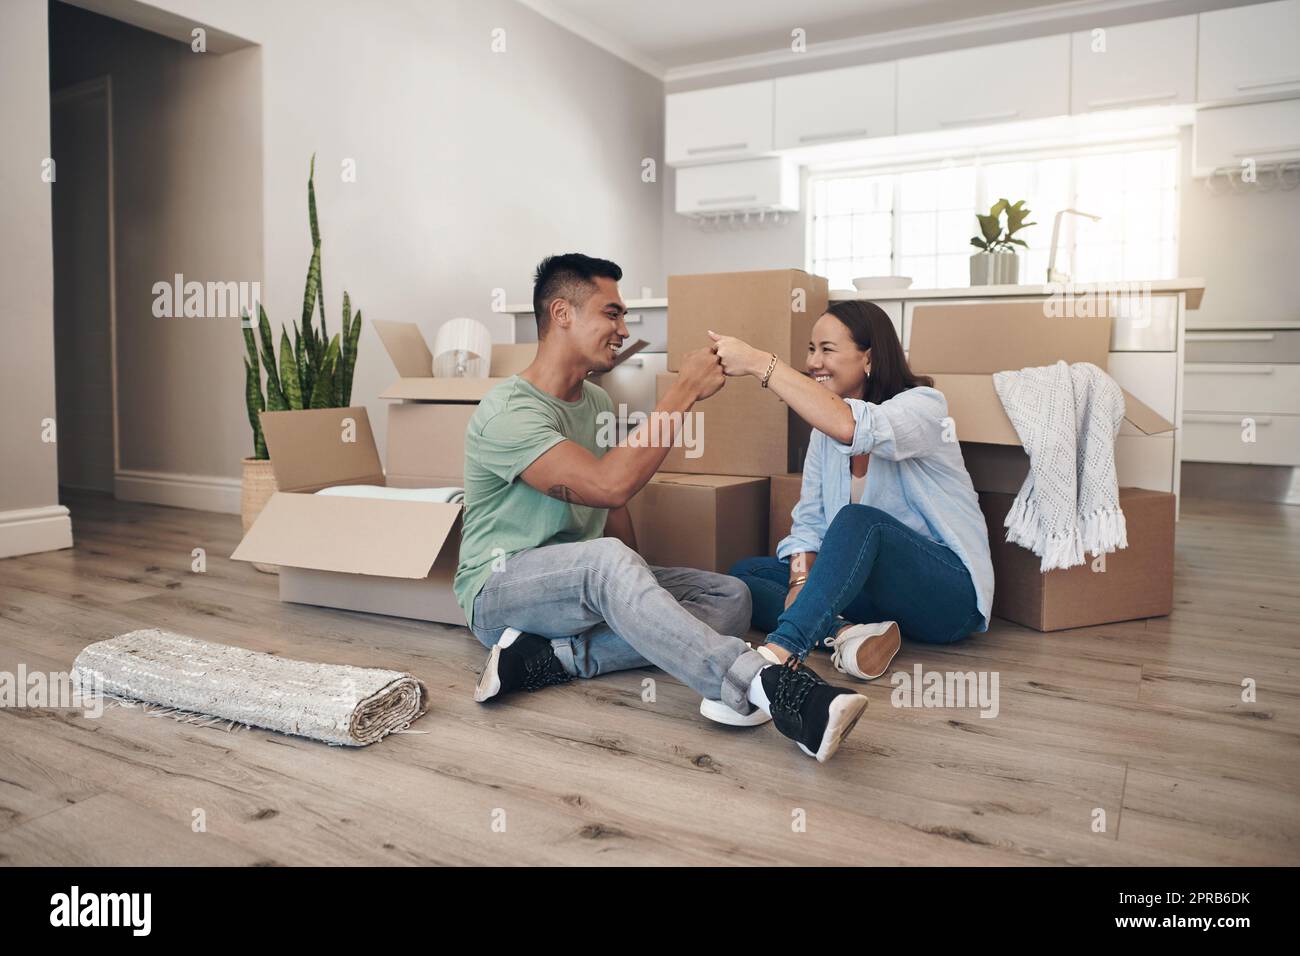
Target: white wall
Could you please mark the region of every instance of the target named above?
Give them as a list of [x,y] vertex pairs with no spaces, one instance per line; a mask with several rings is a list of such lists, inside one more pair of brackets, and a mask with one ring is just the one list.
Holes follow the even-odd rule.
[[[664,288],[660,251],[661,185],[641,182],[641,160],[662,153],[662,84],[510,0],[389,0],[383,3],[231,0],[160,0],[154,5],[255,41],[262,49],[265,300],[273,323],[299,316],[309,249],[305,188],[308,157],[317,153],[317,194],[323,243],[323,278],[331,329],[337,331],[344,288],[367,319],[418,321],[430,340],[441,321],[463,315],[487,321],[502,338],[510,332],[508,322],[490,312],[494,288],[512,302],[530,298],[532,268],[547,254],[576,250],[611,258],[623,265],[625,289]],[[374,398],[396,375],[372,328],[363,330],[352,400],[368,405],[382,448],[386,403]],[[223,422],[243,418],[239,390],[212,403]],[[340,181],[343,160],[356,160],[357,183]],[[506,53],[492,53],[493,29],[504,30]],[[225,473],[237,474],[238,458],[230,454]]]
[[[532,269],[548,253],[581,251],[614,259],[625,268],[625,289],[663,291],[661,183],[642,183],[642,160],[662,153],[662,83],[510,0],[390,0],[380,3],[324,0],[75,0],[76,5],[180,39],[202,26],[213,40],[210,62],[243,63],[261,82],[260,132],[228,114],[229,103],[204,102],[198,93],[151,112],[148,98],[122,95],[132,125],[121,131],[117,197],[120,330],[151,311],[151,284],[179,272],[199,278],[259,279],[273,327],[299,317],[310,246],[305,189],[309,157],[317,153],[317,192],[323,243],[323,278],[331,331],[338,332],[344,288],[367,319],[416,320],[431,341],[440,322],[461,315],[482,319],[503,339],[512,333],[505,318],[490,312],[495,289],[512,302],[530,297]],[[251,445],[242,391],[242,341],[236,320],[150,320],[119,344],[123,469],[234,480]],[[32,325],[25,366],[38,372],[21,399],[34,412],[53,407],[48,193],[33,173],[20,187],[2,265]],[[8,149],[0,162],[26,174],[48,151],[45,0],[15,0],[2,8],[5,129],[29,140],[27,150]],[[368,407],[383,450],[387,403],[375,397],[396,375],[369,323],[362,334],[353,400]],[[87,49],[79,71],[108,69],[145,83],[156,62]],[[256,178],[261,222],[211,186],[215,163],[245,187]],[[46,464],[13,484],[15,501],[53,500],[55,455]],[[182,82],[182,62],[202,55],[173,44],[158,93]],[[13,417],[0,426],[6,447],[28,433]],[[355,160],[357,182],[341,181],[343,161]],[[232,214],[250,230],[233,239],[228,232]],[[185,139],[197,140],[205,156],[185,155]],[[505,52],[492,52],[496,30],[504,31]],[[147,147],[152,118],[154,156],[129,152]],[[253,255],[262,261],[261,274],[248,276]]]
[[46,0],[9,0],[4,5],[0,33],[0,124],[5,144],[0,151],[0,207],[4,227],[0,231],[0,285],[5,298],[0,328],[0,398],[4,411],[0,418],[0,512],[54,506],[57,502],[57,445],[42,441],[42,420],[55,416],[50,185],[41,179],[42,163],[50,153]]

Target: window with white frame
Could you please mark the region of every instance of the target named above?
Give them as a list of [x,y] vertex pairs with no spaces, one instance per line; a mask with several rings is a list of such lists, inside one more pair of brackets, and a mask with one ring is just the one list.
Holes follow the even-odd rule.
[[1030,245],[1021,251],[1021,282],[1045,282],[1053,217],[1060,209],[1073,208],[1102,217],[1096,222],[1068,215],[1063,219],[1056,266],[1077,281],[1110,281],[1173,278],[1177,271],[1178,147],[1173,139],[1083,149],[973,155],[932,162],[817,173],[810,177],[809,264],[812,271],[828,278],[832,289],[851,288],[855,276],[911,276],[914,288],[949,288],[969,285],[969,256],[978,250],[968,240],[978,233],[975,211],[986,212],[998,198],[1024,199],[1035,225],[1016,234]]

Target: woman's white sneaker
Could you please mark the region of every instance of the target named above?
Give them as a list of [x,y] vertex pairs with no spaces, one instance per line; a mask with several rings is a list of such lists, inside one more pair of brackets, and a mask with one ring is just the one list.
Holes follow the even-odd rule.
[[839,631],[836,635],[826,638],[824,643],[832,652],[832,663],[838,671],[863,680],[873,680],[883,675],[901,647],[901,636],[897,622],[887,621],[867,624],[853,624]]

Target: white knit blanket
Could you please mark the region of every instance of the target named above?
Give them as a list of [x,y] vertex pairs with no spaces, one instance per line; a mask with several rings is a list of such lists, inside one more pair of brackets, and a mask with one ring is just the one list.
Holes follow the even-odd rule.
[[1040,571],[1076,566],[1085,562],[1085,552],[1095,556],[1127,547],[1126,522],[1120,506],[1114,454],[1116,438],[1126,410],[1122,390],[1102,369],[1092,364],[1058,361],[1055,365],[994,373],[994,384],[1004,408],[1030,458],[1030,471],[1006,518],[1007,540],[1029,549],[1041,558]]

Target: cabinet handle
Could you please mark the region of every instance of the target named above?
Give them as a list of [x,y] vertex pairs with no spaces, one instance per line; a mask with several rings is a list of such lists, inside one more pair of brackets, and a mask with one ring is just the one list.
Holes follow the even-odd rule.
[[624,318],[625,324],[633,324],[640,323],[644,320],[639,314],[629,313],[625,313]]
[[1237,84],[1237,90],[1242,91],[1272,87],[1289,85],[1300,84],[1300,76],[1294,76],[1290,77],[1267,80],[1256,80]]
[[1272,423],[1272,418],[1268,416],[1255,416],[1245,413],[1240,415],[1185,412],[1183,416],[1184,423],[1221,424],[1239,426],[1243,418],[1252,418],[1257,426],[1265,426]]
[[1234,152],[1234,158],[1248,158],[1256,156],[1269,155],[1283,153],[1287,153],[1300,152],[1300,144],[1292,144],[1287,146],[1268,148],[1256,149]]
[[709,198],[704,198],[697,201],[697,205],[713,205],[734,202],[756,202],[758,198],[756,194],[741,195]]
[[1246,342],[1271,341],[1275,340],[1275,334],[1270,332],[1221,333],[1214,332],[1188,332],[1185,336],[1186,341],[1193,342]]
[[1272,375],[1275,371],[1275,366],[1269,365],[1190,363],[1185,366],[1185,374],[1226,374],[1249,375]]
[[1154,102],[1177,98],[1177,91],[1153,94],[1089,101],[1088,109],[1101,109],[1132,104]]
[[839,139],[866,137],[869,131],[865,128],[854,129],[825,133],[800,135],[797,140],[802,143],[822,142]]
[[692,155],[696,154],[709,153],[728,151],[742,150],[748,147],[748,142],[725,144],[703,147],[692,147],[686,149],[686,153]]
[[984,122],[1012,119],[1020,116],[1020,110],[1007,111],[957,119],[939,120],[940,127],[948,127],[977,124]]

